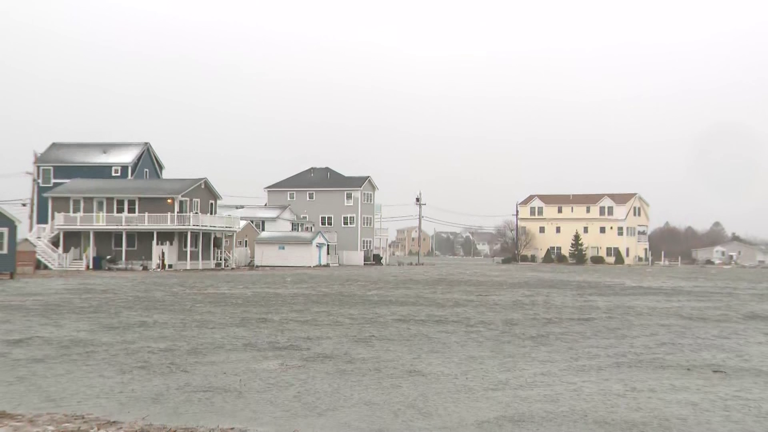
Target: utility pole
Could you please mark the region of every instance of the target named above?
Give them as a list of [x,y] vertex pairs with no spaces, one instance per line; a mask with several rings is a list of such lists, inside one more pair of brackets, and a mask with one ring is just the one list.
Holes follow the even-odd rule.
[[426,205],[422,199],[422,195],[421,190],[416,198],[416,204],[419,208],[418,231],[418,251],[417,264],[419,265],[421,264],[422,244],[422,207]]
[[519,237],[519,226],[518,222],[519,218],[519,202],[516,202],[515,225],[515,258],[516,262],[520,263]]

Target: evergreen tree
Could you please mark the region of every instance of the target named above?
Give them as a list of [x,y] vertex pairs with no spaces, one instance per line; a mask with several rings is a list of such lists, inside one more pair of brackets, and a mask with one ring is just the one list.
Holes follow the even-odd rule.
[[587,263],[587,258],[583,243],[582,238],[580,234],[577,229],[574,235],[572,241],[569,252],[569,256],[576,264],[581,265]]
[[548,248],[546,251],[546,252],[542,259],[542,263],[554,263],[554,259],[552,255],[551,250]]
[[625,261],[620,249],[617,248],[615,251],[614,265],[624,265]]

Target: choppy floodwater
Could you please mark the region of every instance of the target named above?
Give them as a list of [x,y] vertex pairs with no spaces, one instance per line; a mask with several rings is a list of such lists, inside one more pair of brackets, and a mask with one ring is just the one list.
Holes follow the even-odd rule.
[[121,420],[139,419],[170,424],[242,426],[267,431],[768,431],[768,271],[671,268],[573,268],[550,266],[500,266],[484,262],[455,260],[429,267],[349,268],[291,271],[100,274],[0,283],[0,410],[23,412],[88,412]]

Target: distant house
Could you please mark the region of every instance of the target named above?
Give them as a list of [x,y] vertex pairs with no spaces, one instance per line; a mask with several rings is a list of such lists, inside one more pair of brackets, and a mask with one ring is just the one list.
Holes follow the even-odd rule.
[[235,243],[233,252],[232,239],[224,239],[224,249],[228,252],[234,254],[238,266],[247,266],[252,262],[254,254],[255,240],[261,232],[250,221],[244,220],[240,220],[240,228],[236,235]]
[[708,261],[727,264],[734,263],[745,265],[764,265],[768,260],[768,250],[763,246],[752,245],[737,241],[730,241],[720,245],[692,250],[692,258],[699,263],[704,263]]
[[373,261],[375,201],[378,188],[370,176],[346,176],[330,168],[325,167],[321,168],[313,167],[284,179],[265,188],[270,206],[289,206],[299,218],[314,222],[317,230],[324,232],[328,240],[338,242],[332,248],[332,255],[338,253],[340,265],[360,265]]
[[48,200],[44,195],[54,188],[73,179],[83,178],[94,179],[155,179],[163,177],[164,166],[149,142],[127,143],[66,143],[54,142],[42,153],[36,157],[35,164],[33,201],[31,209],[32,213],[32,228],[38,225],[47,225],[52,217]]
[[481,255],[486,257],[495,255],[493,254],[498,251],[501,245],[501,241],[498,235],[494,232],[482,231],[477,231],[472,233],[473,238],[477,249]]
[[221,208],[222,213],[237,216],[242,220],[249,221],[261,232],[279,232],[302,231],[299,227],[305,225],[301,220],[297,220],[296,215],[288,205],[268,206],[253,206],[231,209]]
[[330,264],[327,250],[329,243],[324,234],[319,232],[263,232],[255,239],[254,262],[255,266],[285,267],[310,267],[321,266]]
[[[393,245],[392,254],[395,256],[400,256],[413,255],[417,254],[419,250],[418,227],[405,227],[397,230],[395,243]],[[421,249],[421,253],[424,255],[431,251],[431,236],[424,230],[422,230]]]
[[9,274],[12,279],[16,273],[17,235],[18,226],[22,223],[18,219],[0,206],[0,273],[4,273]]
[[240,228],[240,218],[217,214],[217,203],[221,196],[206,178],[184,179],[87,179],[81,178],[62,183],[43,195],[50,202],[51,224],[43,231],[37,230],[30,240],[37,243],[38,258],[53,269],[75,269],[94,268],[95,258],[113,257],[121,267],[134,268],[141,266],[196,269],[230,265],[224,253],[219,253],[223,237],[233,237]]

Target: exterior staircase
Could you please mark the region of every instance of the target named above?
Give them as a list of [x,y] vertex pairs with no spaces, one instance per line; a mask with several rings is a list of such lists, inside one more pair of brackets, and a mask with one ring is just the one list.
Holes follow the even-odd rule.
[[31,243],[35,246],[37,257],[40,261],[52,270],[85,270],[85,263],[83,259],[74,259],[74,250],[71,250],[67,253],[60,253],[57,247],[53,245],[49,240],[59,233],[48,225],[38,225],[32,231],[28,237]]

